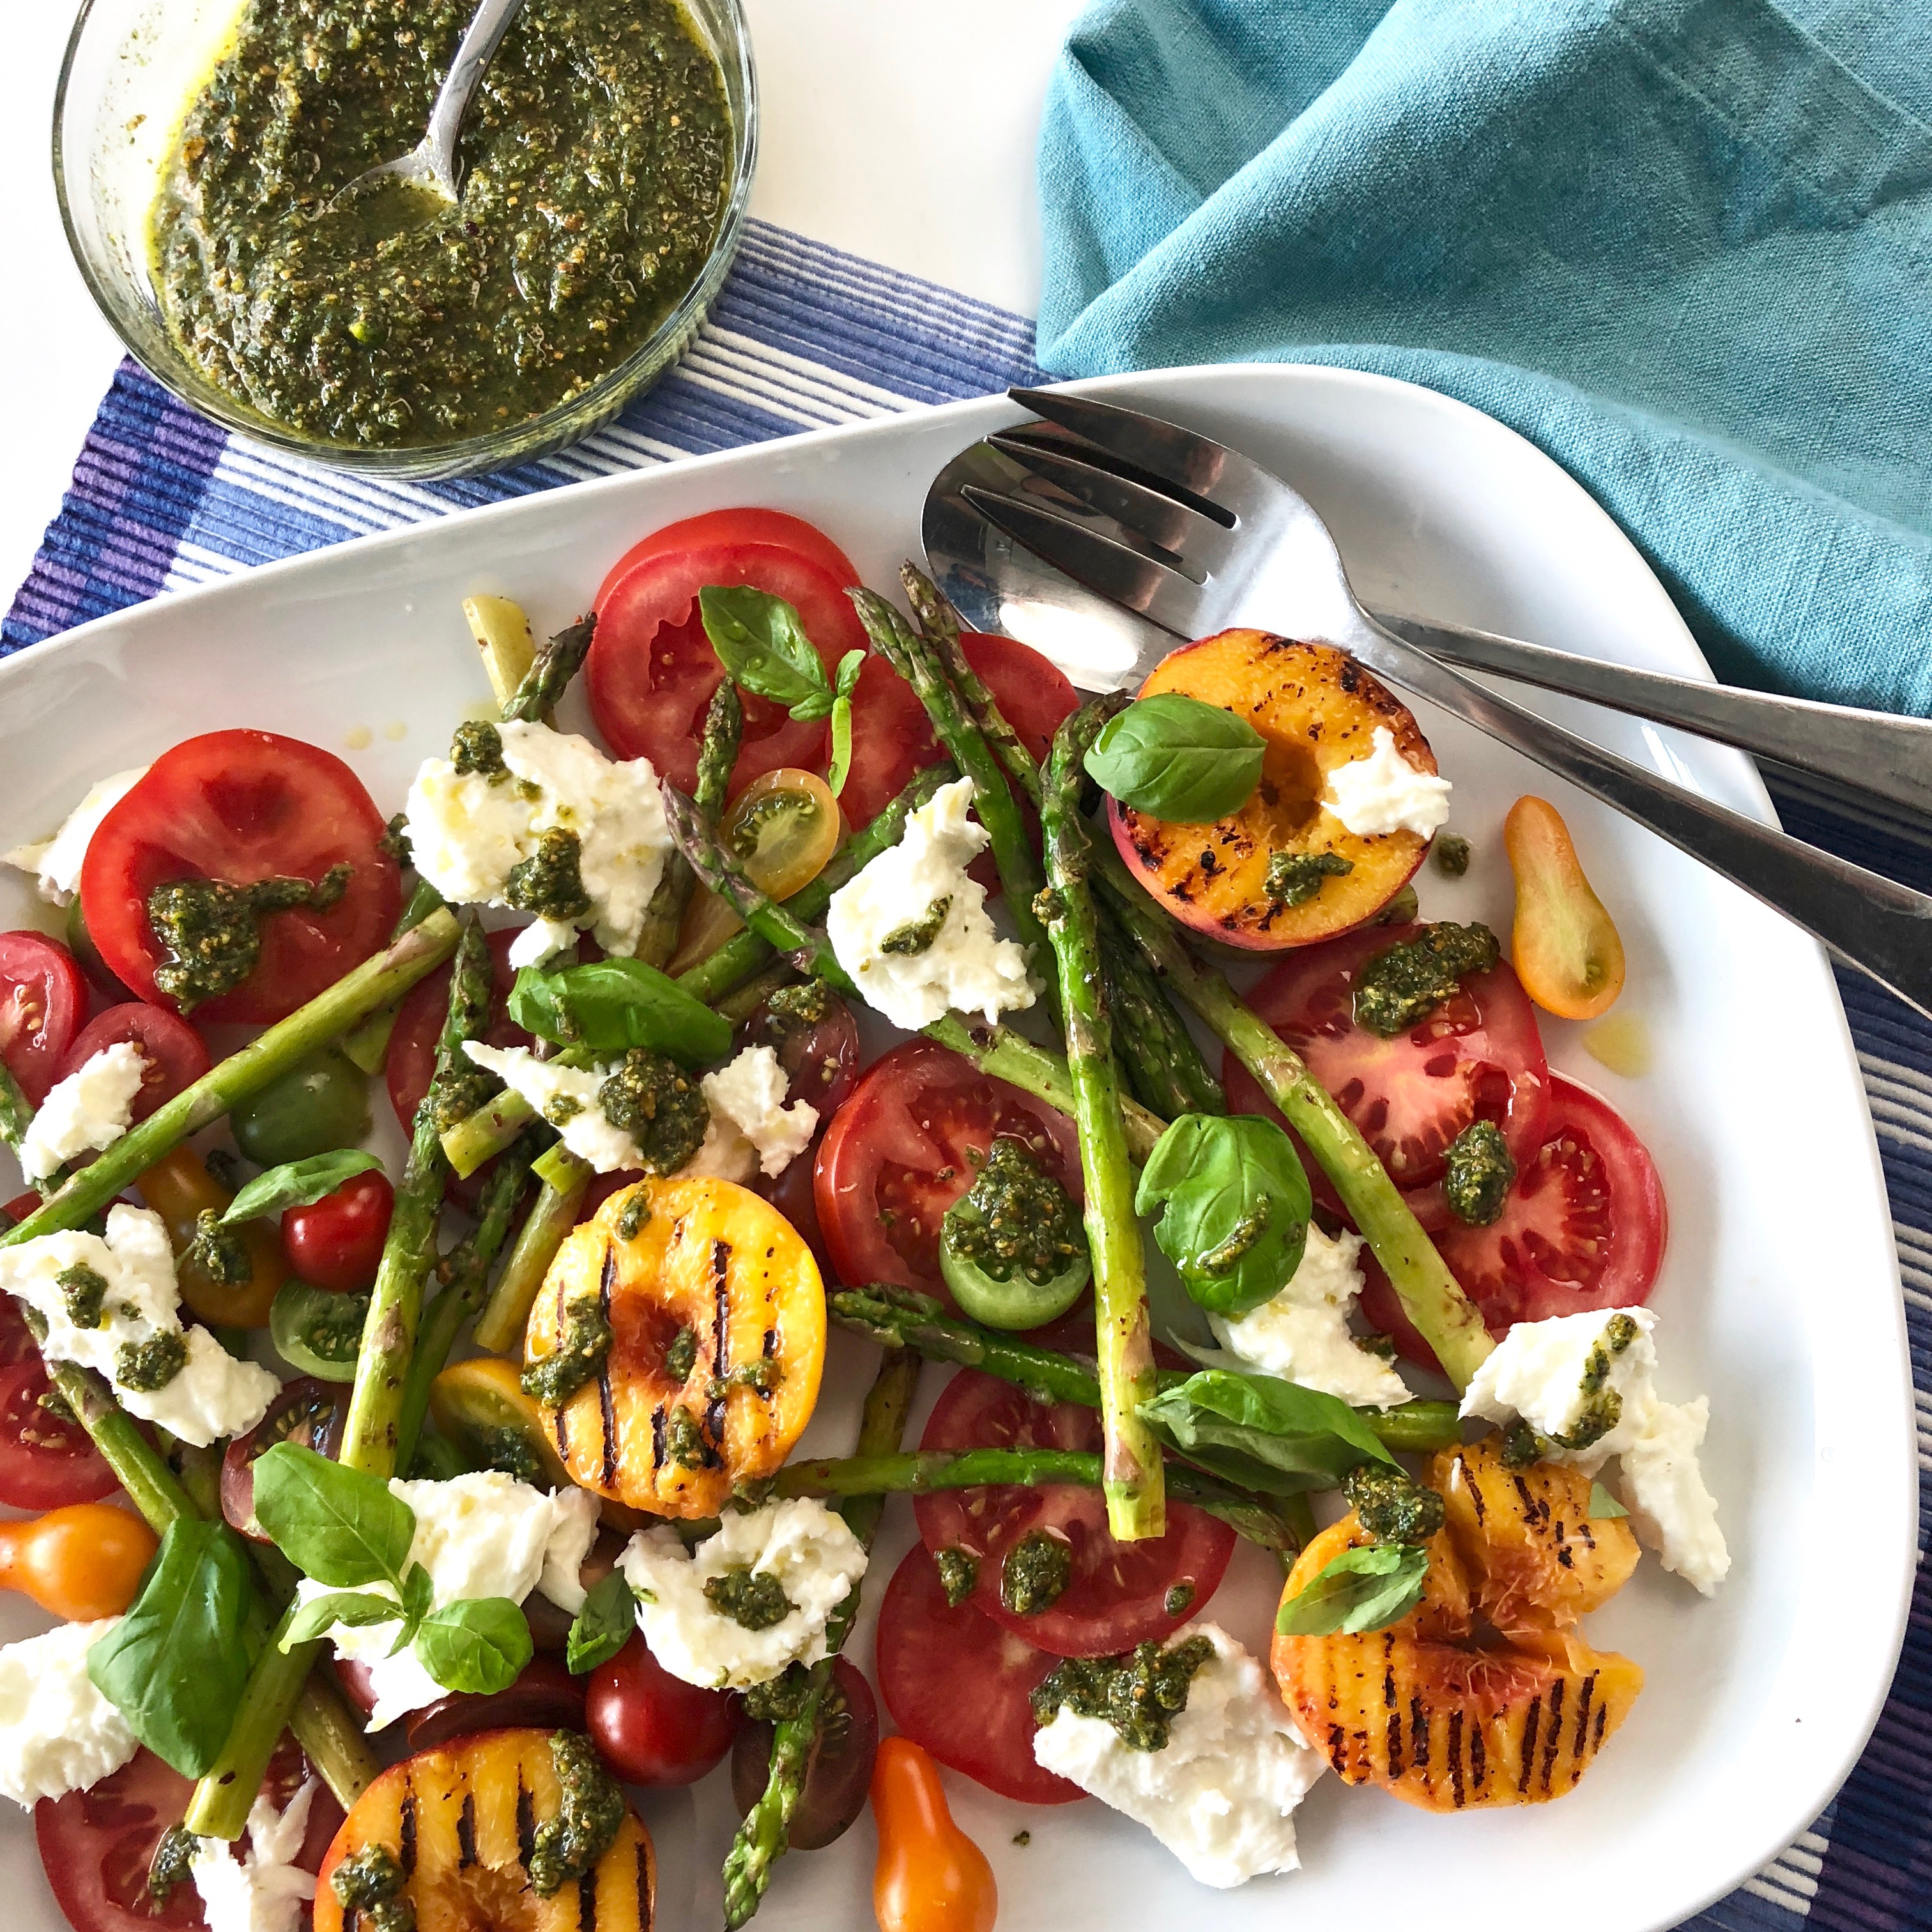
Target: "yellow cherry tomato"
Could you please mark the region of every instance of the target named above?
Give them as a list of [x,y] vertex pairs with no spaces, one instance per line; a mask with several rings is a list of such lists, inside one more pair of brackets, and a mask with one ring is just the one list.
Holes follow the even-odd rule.
[[[183,1266],[178,1270],[181,1296],[196,1316],[212,1324],[250,1328],[266,1325],[277,1293],[290,1275],[277,1227],[265,1221],[254,1220],[235,1228],[248,1252],[251,1268],[247,1279],[231,1286],[215,1281],[197,1265]],[[226,1211],[235,1197],[213,1179],[200,1156],[186,1145],[178,1147],[139,1177],[136,1184],[146,1205],[162,1218],[178,1258],[195,1238],[197,1216],[204,1210]]]
[[143,1520],[109,1502],[89,1502],[61,1508],[34,1520],[0,1522],[0,1588],[22,1592],[43,1609],[69,1622],[86,1622],[122,1614],[138,1594],[142,1575],[158,1548],[158,1539]]
[[1514,968],[1535,1004],[1560,1018],[1592,1019],[1605,1012],[1620,994],[1625,978],[1624,951],[1616,925],[1586,877],[1568,827],[1556,808],[1541,798],[1528,795],[1517,800],[1505,820],[1504,837],[1516,887],[1512,950]]
[[891,1736],[879,1742],[870,1792],[880,1844],[874,1880],[874,1914],[880,1932],[992,1932],[998,1910],[996,1881],[984,1852],[952,1821],[934,1762],[922,1748],[904,1736]]

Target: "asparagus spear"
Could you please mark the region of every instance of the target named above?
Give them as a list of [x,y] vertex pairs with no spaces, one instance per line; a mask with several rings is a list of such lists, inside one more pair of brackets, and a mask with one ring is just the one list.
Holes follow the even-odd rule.
[[1222,974],[1196,962],[1173,926],[1146,896],[1110,847],[1098,850],[1097,873],[1128,932],[1161,976],[1246,1066],[1327,1173],[1388,1274],[1406,1312],[1460,1390],[1494,1347],[1480,1318],[1360,1132],[1295,1054],[1234,992]]
[[541,722],[553,710],[582,665],[592,640],[596,622],[595,613],[578,620],[537,649],[530,667],[508,700],[500,699],[502,722]]
[[1084,1220],[1093,1270],[1108,1528],[1121,1541],[1160,1537],[1166,1526],[1160,1444],[1138,1412],[1156,1393],[1142,1231],[1133,1208],[1134,1183],[1122,1117],[1122,1099],[1099,956],[1097,920],[1088,880],[1090,843],[1079,812],[1084,752],[1118,704],[1101,701],[1084,706],[1063,723],[1056,735],[1043,783],[1041,816],[1049,886],[1042,901],[1065,993],[1067,1058],[1085,1187]]
[[[730,778],[738,755],[742,726],[742,706],[735,686],[728,678],[721,682],[710,704],[700,746],[694,800],[715,826],[723,809]],[[648,908],[635,956],[661,968],[672,956],[694,881],[688,863],[675,848],[666,858],[663,874]]]
[[1033,754],[1005,718],[992,692],[970,663],[962,647],[957,616],[932,579],[910,562],[902,566],[901,580],[923,640],[1006,772],[1037,808],[1041,800],[1041,776]]
[[520,1350],[531,1307],[556,1252],[574,1224],[592,1172],[591,1167],[560,1144],[551,1148],[533,1166],[540,1188],[473,1333],[478,1346],[496,1354]]
[[[736,1932],[756,1912],[776,1860],[787,1849],[790,1822],[802,1792],[824,1698],[832,1676],[831,1656],[840,1650],[856,1616],[860,1592],[856,1586],[830,1620],[826,1632],[828,1658],[812,1666],[809,1689],[800,1712],[776,1723],[766,1786],[743,1820],[723,1867],[727,1932]],[[908,1351],[891,1350],[884,1358],[866,1402],[859,1432],[858,1453],[862,1458],[892,1453],[902,1439],[917,1382],[918,1360]],[[848,1495],[839,1510],[860,1540],[869,1549],[883,1511],[882,1494]]]

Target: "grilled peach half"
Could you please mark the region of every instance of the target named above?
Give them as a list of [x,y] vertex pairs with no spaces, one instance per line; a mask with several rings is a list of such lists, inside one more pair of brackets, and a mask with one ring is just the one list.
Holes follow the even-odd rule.
[[410,1757],[383,1772],[356,1802],[326,1854],[317,1877],[314,1932],[367,1932],[368,1912],[344,1907],[331,1881],[338,1867],[375,1845],[386,1848],[402,1870],[400,1896],[413,1906],[418,1932],[649,1932],[653,1922],[656,1865],[651,1839],[628,1803],[614,1840],[589,1873],[541,1899],[531,1887],[527,1867],[537,1829],[558,1816],[562,1801],[548,1730],[509,1729],[475,1733]]
[[[572,1301],[595,1301],[613,1329],[613,1342],[602,1370],[556,1407],[542,1408],[545,1428],[572,1480],[607,1498],[659,1516],[696,1520],[716,1515],[735,1485],[775,1473],[802,1431],[814,1407],[825,1355],[826,1315],[823,1281],[809,1247],[775,1208],[748,1190],[720,1179],[647,1179],[614,1195],[564,1240],[533,1304],[526,1334],[526,1360],[536,1363],[558,1348]],[[640,1196],[649,1208],[626,1238],[626,1211]]]
[[[1270,1662],[1296,1723],[1347,1784],[1375,1785],[1424,1810],[1448,1810],[1546,1802],[1571,1790],[1628,1714],[1643,1682],[1642,1670],[1626,1657],[1593,1650],[1576,1633],[1576,1619],[1612,1596],[1634,1569],[1638,1550],[1626,1522],[1588,1519],[1590,1479],[1574,1468],[1546,1462],[1510,1470],[1495,1438],[1437,1456],[1426,1478],[1446,1498],[1448,1520],[1432,1543],[1422,1600],[1396,1625],[1363,1634],[1275,1637]],[[1343,1550],[1367,1540],[1352,1513],[1310,1542],[1289,1576],[1284,1594],[1293,1595]]]
[[[1255,792],[1237,813],[1210,824],[1186,825],[1160,820],[1109,799],[1109,818],[1117,848],[1144,886],[1179,921],[1224,943],[1253,950],[1282,950],[1322,940],[1369,920],[1397,893],[1420,865],[1430,841],[1410,831],[1358,836],[1321,802],[1333,770],[1369,754],[1377,727],[1390,730],[1397,752],[1420,771],[1435,774],[1437,763],[1411,711],[1367,671],[1334,646],[1240,628],[1222,632],[1177,650],[1156,668],[1138,695],[1178,692],[1232,712],[1249,722],[1265,741],[1262,773]],[[1277,855],[1334,857],[1350,869],[1320,878],[1318,890],[1298,904],[1286,904],[1266,890],[1270,862]]]

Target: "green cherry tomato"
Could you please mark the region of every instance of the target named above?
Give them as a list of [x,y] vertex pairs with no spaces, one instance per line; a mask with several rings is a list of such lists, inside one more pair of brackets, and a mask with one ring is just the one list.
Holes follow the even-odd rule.
[[230,1114],[230,1124],[237,1147],[244,1156],[262,1168],[275,1166],[334,1149],[357,1146],[370,1128],[368,1076],[336,1048],[330,1047],[304,1058]]
[[1064,1271],[1040,1283],[1017,1267],[1004,1281],[988,1273],[978,1261],[958,1252],[954,1244],[958,1206],[944,1217],[938,1255],[942,1278],[964,1315],[987,1326],[1013,1331],[1040,1327],[1065,1313],[1080,1299],[1091,1277],[1090,1259],[1084,1246],[1068,1262]]
[[369,1296],[338,1293],[291,1278],[277,1294],[270,1312],[269,1327],[272,1345],[298,1372],[328,1381],[347,1382],[354,1379],[368,1304]]

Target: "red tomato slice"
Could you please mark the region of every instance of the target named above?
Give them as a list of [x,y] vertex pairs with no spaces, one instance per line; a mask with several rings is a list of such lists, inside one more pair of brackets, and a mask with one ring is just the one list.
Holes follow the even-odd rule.
[[37,1350],[32,1357],[0,1373],[0,1502],[22,1510],[39,1511],[105,1497],[118,1486],[116,1476],[79,1422],[64,1420],[42,1404],[52,1388]]
[[[1061,1656],[1112,1655],[1145,1641],[1162,1642],[1204,1606],[1219,1586],[1234,1550],[1234,1532],[1216,1519],[1170,1499],[1166,1532],[1162,1538],[1121,1544],[1107,1531],[1105,1502],[1099,1490],[1067,1485],[992,1486],[916,1496],[915,1511],[926,1550],[962,1549],[980,1561],[974,1609],[1036,1648]],[[1102,1439],[1098,1412],[1071,1405],[1046,1405],[1014,1385],[974,1370],[960,1370],[942,1394],[921,1439],[924,1450],[1015,1446],[1098,1451]],[[1006,1553],[1030,1532],[1053,1532],[1071,1546],[1072,1576],[1060,1598],[1046,1611],[1024,1617],[1007,1610],[999,1597],[1000,1568]],[[1168,1592],[1185,1582],[1193,1593],[1178,1614],[1166,1609]]]
[[[34,1807],[34,1828],[43,1865],[60,1908],[76,1932],[207,1932],[200,1892],[190,1880],[175,1888],[166,1906],[157,1911],[145,1888],[154,1849],[164,1832],[183,1819],[194,1784],[144,1748],[129,1763],[88,1790],[40,1802]],[[319,1786],[310,1804],[307,1829],[296,1862],[304,1870],[316,1873],[344,1818],[343,1810],[325,1786]],[[286,1736],[270,1763],[266,1788],[279,1808],[294,1796],[308,1774],[306,1760]]]
[[[866,648],[866,638],[840,579],[790,550],[766,544],[738,542],[648,556],[607,584],[597,602],[597,626],[585,670],[588,695],[598,729],[618,757],[647,757],[662,776],[688,792],[695,785],[698,748],[706,712],[724,674],[697,610],[698,592],[706,586],[750,586],[793,604],[830,676],[844,652]],[[826,722],[794,722],[782,705],[746,694],[741,748],[730,788],[733,796],[763,773],[787,766],[822,770],[829,744]]]
[[[924,709],[909,685],[877,656],[868,661],[853,696],[853,764],[839,802],[851,825],[866,825],[922,770],[942,756]],[[962,639],[968,661],[987,685],[1004,717],[1043,765],[1054,732],[1079,702],[1073,687],[1050,660],[1025,644],[998,635],[970,634]]]
[[1077,1198],[1084,1198],[1074,1126],[1064,1115],[1010,1084],[981,1073],[968,1060],[932,1042],[914,1039],[891,1050],[868,1070],[826,1131],[815,1164],[814,1190],[818,1215],[838,1280],[850,1286],[886,1282],[946,1298],[937,1260],[942,1216],[970,1186],[974,1174],[995,1137],[1018,1138]]
[[660,555],[720,546],[760,545],[789,550],[847,586],[859,584],[861,578],[843,551],[812,525],[787,513],[762,508],[741,507],[706,512],[665,526],[633,545],[607,573],[597,595],[600,608],[606,593],[634,565]]
[[89,1003],[86,985],[80,968],[66,946],[36,932],[21,931],[0,934],[0,1059],[32,1103],[38,1107],[58,1076],[58,1069],[81,1025]]
[[1028,1699],[1060,1659],[1033,1647],[982,1616],[969,1604],[949,1606],[930,1552],[916,1546],[902,1560],[888,1586],[879,1615],[874,1664],[880,1692],[896,1726],[939,1761],[1006,1798],[1026,1804],[1054,1804],[1073,1802],[1084,1795],[1078,1786],[1037,1765],[1031,1747],[1036,1727]]
[[400,906],[400,873],[395,860],[379,848],[386,822],[353,771],[334,755],[296,739],[251,730],[228,730],[192,738],[165,753],[106,816],[90,843],[82,872],[81,896],[87,927],[109,968],[139,998],[172,1006],[154,988],[154,969],[164,958],[146,913],[148,894],[164,883],[213,878],[245,885],[279,875],[317,881],[338,862],[352,868],[344,896],[328,910],[299,908],[268,915],[261,923],[261,958],[240,986],[195,1006],[199,1020],[266,1024],[283,1018],[385,944]]
[[142,1001],[129,1001],[106,1009],[82,1029],[62,1061],[58,1076],[63,1079],[79,1070],[94,1054],[118,1043],[131,1043],[140,1049],[147,1065],[131,1110],[134,1120],[141,1120],[206,1074],[211,1066],[211,1055],[194,1026],[170,1010]]
[[[384,1076],[392,1105],[405,1135],[410,1132],[416,1111],[434,1076],[438,1044],[448,1010],[452,968],[446,964],[417,983],[402,1001],[386,1052]],[[484,1037],[488,1044],[501,1048],[530,1047],[532,1036],[508,1020],[505,1004],[517,976],[507,957],[518,933],[508,928],[487,935],[493,964],[491,1023]]]
[[[1459,993],[1410,1032],[1385,1040],[1355,1024],[1351,1012],[1354,972],[1369,956],[1415,936],[1416,926],[1365,928],[1292,954],[1268,973],[1250,993],[1250,1004],[1307,1062],[1310,1070],[1351,1118],[1406,1194],[1425,1229],[1442,1229],[1450,1220],[1440,1185],[1450,1143],[1478,1118],[1498,1125],[1520,1166],[1540,1143],[1550,1078],[1532,1006],[1506,962],[1466,982]],[[1280,1118],[1232,1052],[1224,1056],[1223,1076],[1231,1109]],[[1339,1211],[1341,1204],[1316,1163],[1305,1158],[1318,1198]]]

